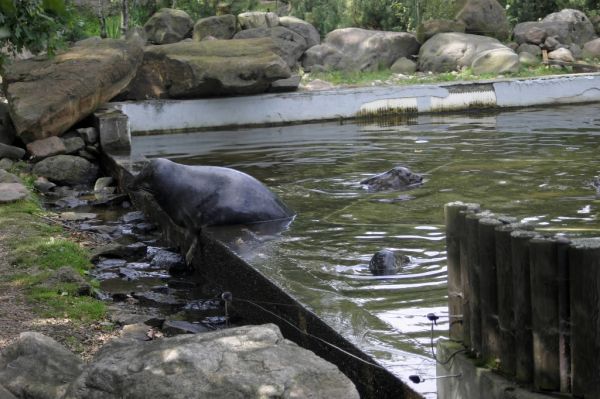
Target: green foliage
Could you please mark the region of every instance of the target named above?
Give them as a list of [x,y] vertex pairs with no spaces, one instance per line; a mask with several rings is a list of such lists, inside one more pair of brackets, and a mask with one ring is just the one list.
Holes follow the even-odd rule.
[[[224,2],[221,0],[177,0],[176,7],[187,12],[192,18],[194,20],[210,16],[216,15],[217,11],[217,5]],[[229,6],[232,14],[236,15],[240,13],[257,9],[259,4],[259,0],[231,0],[226,2]]]
[[[64,22],[66,15],[64,2],[60,0],[0,0],[0,47],[6,47],[9,52],[17,53],[26,48],[35,53],[46,50],[49,54],[53,54],[60,45]],[[6,60],[0,55],[0,66]]]
[[519,0],[505,0],[508,18],[514,23],[529,21],[535,21],[542,18],[551,13],[567,8],[577,9],[583,12],[588,16],[598,15],[600,8],[600,0],[534,0],[536,1],[529,0],[525,1]]
[[292,15],[305,20],[315,26],[322,36],[331,31],[338,28],[345,27],[350,25],[345,14],[346,0],[298,0],[292,2]]

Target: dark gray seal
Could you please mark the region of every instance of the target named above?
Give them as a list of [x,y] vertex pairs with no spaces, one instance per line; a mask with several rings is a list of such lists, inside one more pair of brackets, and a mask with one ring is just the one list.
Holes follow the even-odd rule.
[[399,263],[395,255],[391,250],[384,249],[375,253],[371,259],[369,263],[369,269],[373,275],[379,276],[386,275],[392,275],[397,273],[401,269],[402,265],[409,262],[409,257],[400,254],[401,258]]
[[130,188],[134,190],[144,190],[152,194],[159,205],[172,219],[177,224],[196,232],[206,226],[243,225],[282,220],[288,220],[294,217],[294,213],[272,192],[258,180],[242,172],[230,168],[210,166],[190,166],[175,163],[166,159],[159,158],[149,162],[134,180]]
[[359,183],[367,186],[368,190],[374,192],[390,190],[408,189],[416,187],[423,183],[423,178],[421,175],[414,173],[408,168],[401,166],[397,166],[388,171],[364,180]]

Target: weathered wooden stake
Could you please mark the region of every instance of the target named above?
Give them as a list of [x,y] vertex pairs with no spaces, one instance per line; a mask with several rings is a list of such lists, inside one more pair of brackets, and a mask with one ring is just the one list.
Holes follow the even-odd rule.
[[470,269],[468,253],[468,246],[466,220],[467,215],[478,213],[480,209],[478,204],[473,204],[473,207],[461,212],[459,220],[460,224],[459,228],[460,233],[460,258],[461,280],[463,296],[463,343],[465,347],[472,348],[471,341],[471,336],[470,327],[471,329],[470,302],[471,292],[472,288],[469,281],[469,269]]
[[526,224],[512,223],[498,226],[495,231],[496,253],[497,283],[498,309],[498,318],[500,345],[500,370],[509,375],[514,376],[516,372],[515,334],[513,302],[513,269],[512,264],[511,233],[514,231],[529,228]]
[[447,203],[444,208],[446,231],[447,265],[448,275],[448,294],[449,316],[449,337],[454,340],[463,341],[464,333],[463,334],[464,312],[464,288],[461,267],[461,240],[464,236],[464,220],[465,216],[464,212],[470,209],[478,209],[478,204],[468,204],[461,202]]
[[600,239],[594,238],[592,239],[578,239],[573,241],[569,250],[571,315],[572,388],[573,397],[600,398],[600,245]]
[[533,350],[531,324],[531,301],[530,278],[530,267],[529,252],[530,240],[538,236],[534,231],[516,230],[511,233],[512,284],[513,294],[514,323],[515,345],[515,375],[518,382],[525,383],[533,382]]
[[484,213],[477,213],[479,214],[471,213],[467,214],[465,218],[465,239],[467,243],[467,261],[468,267],[467,271],[470,288],[469,305],[470,322],[469,326],[470,338],[470,347],[477,356],[481,354],[482,344],[482,327],[480,297],[480,273],[481,267],[479,259],[479,245],[478,241],[479,233],[479,220]]
[[479,220],[478,234],[479,258],[480,300],[481,312],[482,346],[481,352],[484,360],[497,361],[500,357],[500,343],[498,323],[498,307],[497,284],[496,255],[495,228],[503,224],[498,219],[490,217],[484,217]]
[[[559,313],[559,291],[564,290],[559,281],[559,276],[565,274],[558,270],[567,268],[566,262],[559,262],[559,253],[565,249],[559,248],[566,245],[558,239],[538,237],[530,240],[530,272],[533,344],[534,368],[533,383],[536,390],[560,391],[560,366],[559,345],[560,339],[559,328],[560,324]],[[566,284],[566,280],[561,283]]]

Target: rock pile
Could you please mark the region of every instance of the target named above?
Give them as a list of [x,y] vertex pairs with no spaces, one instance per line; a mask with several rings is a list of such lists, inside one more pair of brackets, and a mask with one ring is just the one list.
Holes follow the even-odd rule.
[[334,366],[284,338],[276,326],[268,324],[260,326],[248,326],[212,332],[143,341],[125,338],[115,340],[104,346],[89,364],[83,364],[81,360],[52,339],[38,333],[22,333],[19,339],[0,354],[0,394],[3,398],[56,399],[99,398],[187,398],[200,397],[221,398],[244,397],[319,397],[353,399],[359,396],[352,382]]

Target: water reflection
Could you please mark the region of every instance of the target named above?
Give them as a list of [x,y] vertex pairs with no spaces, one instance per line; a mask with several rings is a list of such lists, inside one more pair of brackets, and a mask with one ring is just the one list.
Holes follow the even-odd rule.
[[[425,316],[431,312],[446,316],[446,272],[442,204],[457,200],[482,203],[484,207],[516,216],[547,231],[566,231],[572,235],[598,234],[598,200],[589,183],[599,172],[600,118],[595,105],[476,115],[419,116],[402,125],[319,124],[285,127],[138,137],[134,138],[134,151],[141,154],[171,158],[183,163],[229,166],[253,175],[277,192],[299,215],[287,230],[276,234],[245,232],[230,244],[240,253],[352,341],[403,377],[414,374],[425,377],[435,375],[435,366],[430,353],[430,323]],[[403,165],[425,176],[425,185],[406,192],[369,193],[358,184],[364,178],[397,165]],[[369,273],[368,262],[373,253],[384,248],[408,256],[411,260],[396,276],[375,277]],[[435,392],[435,383],[431,381],[414,387],[422,392]],[[434,340],[447,329],[447,319],[441,318],[434,334]]]

